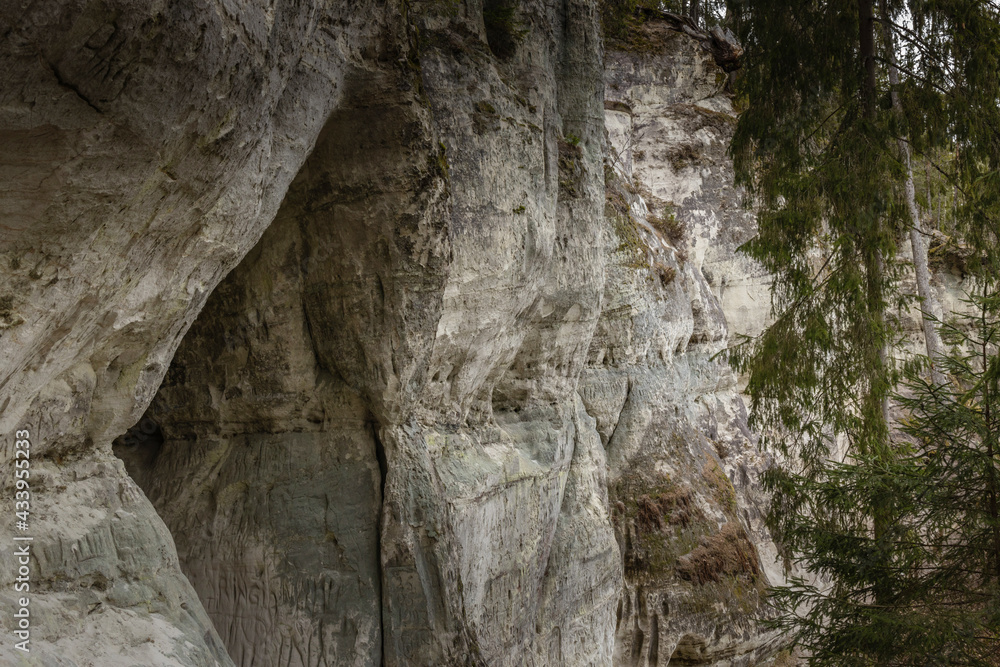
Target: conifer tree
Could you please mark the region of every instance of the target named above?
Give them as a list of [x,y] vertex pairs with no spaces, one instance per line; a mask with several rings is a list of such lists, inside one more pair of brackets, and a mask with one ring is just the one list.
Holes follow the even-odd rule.
[[[789,551],[800,555],[808,568],[818,569],[846,588],[877,600],[889,596],[889,554],[884,551],[896,504],[886,471],[892,462],[886,404],[894,378],[887,349],[894,335],[885,313],[895,297],[897,233],[902,224],[894,196],[900,178],[890,114],[879,103],[873,2],[798,2],[781,11],[768,2],[751,0],[736,7],[747,56],[739,88],[748,104],[741,116],[732,147],[738,172],[758,206],[759,233],[745,248],[775,276],[774,307],[777,321],[736,360],[749,379],[752,418],[766,441],[800,464],[798,469],[774,469],[767,480],[775,493],[773,527]],[[836,607],[843,596],[820,598],[802,588],[819,617],[839,618],[850,611]],[[834,464],[834,442],[846,442],[849,463]],[[844,554],[842,537],[853,538],[852,551]]]
[[[937,380],[921,371],[932,361],[926,357],[910,364],[899,400],[906,413],[901,429],[911,438],[911,447],[901,461],[902,472],[911,482],[911,492],[916,501],[899,523],[908,527],[909,540],[923,551],[922,559],[911,568],[910,589],[920,593],[914,597],[908,625],[921,633],[924,652],[940,664],[969,665],[1000,665],[1000,383],[1000,303],[996,275],[979,274],[978,293],[967,297],[970,311],[940,326],[951,352],[936,359],[945,380]],[[918,655],[908,655],[909,661],[896,664],[920,664]]]
[[[774,325],[733,352],[735,365],[747,375],[752,419],[765,444],[785,455],[786,464],[771,470],[766,481],[774,496],[769,523],[789,556],[823,583],[795,580],[775,593],[774,602],[784,615],[777,619],[812,653],[812,665],[938,664],[932,650],[957,645],[946,615],[925,614],[936,580],[926,574],[942,546],[919,509],[928,489],[906,444],[890,437],[887,401],[898,380],[892,347],[899,334],[894,314],[905,304],[898,287],[904,268],[897,256],[898,243],[914,224],[906,185],[913,182],[904,158],[911,149],[926,159],[937,150],[955,154],[955,170],[945,175],[963,198],[963,234],[976,248],[997,247],[1000,192],[1000,171],[1000,84],[995,69],[1000,48],[1000,9],[976,0],[885,1],[877,18],[872,0],[776,3],[765,0],[745,0],[729,6],[746,53],[738,91],[742,111],[732,147],[738,174],[758,212],[759,234],[744,248],[774,275]],[[903,46],[891,52],[895,33]]]

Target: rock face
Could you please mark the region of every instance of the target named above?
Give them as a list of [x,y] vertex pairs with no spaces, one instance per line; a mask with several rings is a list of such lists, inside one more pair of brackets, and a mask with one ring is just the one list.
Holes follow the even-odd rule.
[[756,622],[762,613],[761,592],[783,576],[773,547],[761,525],[758,477],[764,463],[755,449],[734,374],[718,355],[730,341],[730,326],[747,332],[757,325],[750,299],[759,294],[767,304],[767,278],[734,250],[754,233],[753,219],[741,208],[726,150],[735,121],[722,72],[693,40],[649,22],[635,41],[642,50],[609,50],[606,56],[606,120],[609,136],[608,162],[613,172],[607,188],[607,216],[618,243],[611,256],[603,311],[579,389],[585,403],[597,418],[609,465],[609,488],[615,531],[623,553],[625,586],[616,619],[616,665],[706,664],[751,665],[774,652],[774,636],[763,633]]
[[[0,166],[3,176],[0,276],[0,430],[4,435],[4,516],[13,518],[13,433],[26,427],[31,433],[31,597],[33,664],[232,664],[192,588],[180,571],[170,533],[111,451],[111,441],[141,417],[166,371],[178,343],[217,283],[259,239],[339,98],[346,64],[378,59],[409,39],[399,11],[371,3],[348,6],[305,1],[296,5],[108,2],[3,2],[0,47]],[[9,638],[15,569],[12,543],[6,538],[0,550],[0,603],[4,610],[4,636]],[[6,661],[28,660],[5,640],[1,651]]]
[[564,12],[540,4],[530,13],[535,24],[508,59],[492,53],[476,16],[423,16],[412,67],[379,77],[366,72],[346,76],[342,104],[331,116],[273,223],[255,249],[213,295],[182,345],[150,414],[164,435],[154,455],[138,455],[135,474],[173,533],[183,565],[236,664],[349,664],[608,664],[613,650],[613,612],[620,586],[620,559],[608,517],[604,455],[595,426],[575,390],[600,310],[604,280],[601,74],[595,9],[581,2]]
[[[32,430],[32,652],[29,658],[4,643],[0,656],[19,665],[569,665],[760,664],[774,648],[756,624],[762,588],[779,576],[771,543],[759,525],[758,458],[731,370],[716,357],[733,329],[752,333],[766,314],[767,279],[733,252],[752,231],[752,220],[739,207],[724,149],[734,120],[721,72],[696,42],[651,22],[644,53],[603,49],[593,2],[453,3],[139,6],[135,3],[35,4],[2,38],[5,77],[0,164],[13,185],[3,202],[1,426]],[[0,545],[0,605],[13,610],[14,553],[9,539]],[[11,481],[12,442],[6,441],[4,485]],[[13,516],[13,491],[2,508]]]

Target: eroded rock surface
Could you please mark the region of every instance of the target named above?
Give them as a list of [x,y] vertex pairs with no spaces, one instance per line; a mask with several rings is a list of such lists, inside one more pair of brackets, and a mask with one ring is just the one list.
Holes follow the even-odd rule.
[[[756,454],[731,370],[716,357],[732,329],[754,333],[767,309],[750,303],[767,292],[766,278],[733,251],[752,231],[752,220],[739,207],[724,149],[734,120],[720,71],[696,42],[653,24],[650,52],[603,51],[593,3],[524,1],[512,22],[497,22],[497,1],[481,3],[335,4],[137,6],[102,2],[56,9],[41,2],[3,36],[6,77],[1,164],[14,180],[4,211],[2,369],[0,426],[33,430],[35,658],[59,665],[568,665],[757,664],[772,648],[756,623],[762,588],[779,577],[770,543],[759,525]],[[9,606],[12,551],[1,543],[0,603]]]
[[[643,27],[641,51],[611,49],[606,56],[606,114],[609,139],[607,215],[617,243],[609,264],[604,311],[591,345],[591,357],[579,391],[600,425],[607,452],[614,528],[623,554],[625,588],[617,612],[615,665],[705,664],[754,665],[773,653],[775,636],[762,632],[757,620],[765,613],[761,594],[768,585],[780,582],[781,569],[760,519],[759,475],[766,461],[757,453],[733,372],[718,354],[729,344],[731,327],[751,332],[768,312],[746,314],[753,294],[767,298],[766,276],[734,251],[754,233],[753,219],[741,208],[726,150],[735,121],[723,74],[696,42],[654,23]],[[732,285],[739,285],[740,299],[730,298]]]
[[620,586],[620,561],[608,517],[604,454],[593,419],[586,414],[575,387],[600,310],[604,280],[601,68],[596,9],[585,2],[557,8],[540,3],[524,9],[532,24],[513,54],[492,53],[479,14],[426,9],[414,51],[399,54],[410,66],[385,75],[347,71],[343,96],[273,223],[250,257],[218,288],[180,349],[150,414],[164,434],[154,456],[122,448],[177,541],[181,562],[237,664],[559,664],[609,664],[613,650],[612,617]]
[[[373,3],[302,2],[293,4],[139,3],[110,1],[5,3],[0,7],[0,97],[0,167],[3,173],[0,362],[0,429],[4,434],[4,486],[10,485],[14,430],[27,427],[32,432],[32,611],[35,621],[33,660],[40,664],[232,664],[194,592],[180,571],[170,533],[111,451],[111,440],[137,421],[152,398],[182,337],[216,284],[260,238],[339,98],[346,64],[378,58],[408,43],[408,29],[397,9]],[[0,547],[0,606],[13,610],[13,550],[6,539]],[[9,660],[27,659],[5,642],[0,651]],[[3,493],[4,516],[13,516],[13,493]]]

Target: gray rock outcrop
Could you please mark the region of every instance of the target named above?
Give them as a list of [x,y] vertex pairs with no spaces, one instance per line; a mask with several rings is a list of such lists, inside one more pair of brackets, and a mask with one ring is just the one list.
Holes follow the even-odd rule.
[[762,523],[759,476],[766,464],[749,432],[736,378],[721,354],[730,342],[730,329],[746,334],[764,323],[768,308],[753,307],[754,297],[768,304],[768,277],[735,250],[754,233],[754,220],[741,205],[726,151],[735,120],[723,73],[698,43],[653,21],[633,40],[642,47],[606,53],[606,108],[611,176],[607,190],[607,216],[618,242],[611,259],[601,320],[591,344],[591,359],[579,386],[586,405],[598,418],[607,452],[614,527],[623,552],[625,586],[618,612],[615,665],[703,664],[756,665],[775,652],[778,636],[761,631],[762,594],[768,585],[782,582],[783,570]]
[[[648,52],[604,50],[594,3],[523,1],[510,20],[504,3],[170,5],[35,3],[2,34],[4,73],[0,162],[8,178],[0,269],[0,427],[32,430],[32,652],[29,659],[4,643],[0,656],[18,665],[570,665],[761,664],[773,651],[774,638],[758,628],[762,589],[782,575],[760,521],[758,475],[763,464],[748,429],[735,377],[718,355],[733,329],[753,333],[766,317],[767,278],[734,252],[754,225],[740,205],[724,149],[734,120],[721,72],[697,41],[650,23]],[[14,552],[8,539],[0,544],[0,606],[13,609]],[[5,439],[4,485],[14,453]],[[6,491],[0,506],[11,517],[14,495]]]
[[[303,2],[295,5],[107,2],[2,3],[0,140],[4,190],[0,290],[0,430],[4,435],[4,516],[13,518],[12,465],[15,431],[27,427],[32,434],[31,491],[33,664],[232,664],[195,593],[180,570],[169,531],[111,451],[111,441],[139,419],[155,393],[181,338],[218,282],[260,238],[340,96],[347,62],[378,59],[380,44],[407,43],[406,23],[391,7]],[[7,538],[0,549],[0,607],[15,608],[13,547]],[[27,660],[6,641],[9,617],[5,616],[4,658]]]

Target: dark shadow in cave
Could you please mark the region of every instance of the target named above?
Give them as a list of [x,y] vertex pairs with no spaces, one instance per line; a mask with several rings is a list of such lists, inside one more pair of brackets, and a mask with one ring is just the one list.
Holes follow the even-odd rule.
[[[443,216],[435,216],[437,227],[427,222],[443,191],[439,142],[432,140],[426,105],[415,103],[414,71],[390,67],[383,71],[358,71],[346,77],[343,101],[326,125],[270,228],[237,268],[219,284],[185,337],[145,417],[114,444],[114,450],[171,530],[182,569],[193,585],[235,663],[241,667],[283,665],[382,664],[382,578],[380,552],[380,517],[387,462],[377,436],[378,426],[400,400],[385,388],[389,378],[396,373],[408,387],[428,355],[407,342],[415,317],[427,317],[414,346],[430,341],[446,273],[438,264],[449,256],[410,258],[415,233],[430,234],[432,244],[448,236]],[[419,274],[424,289],[414,292],[404,279]],[[396,316],[403,308],[419,316]]]

